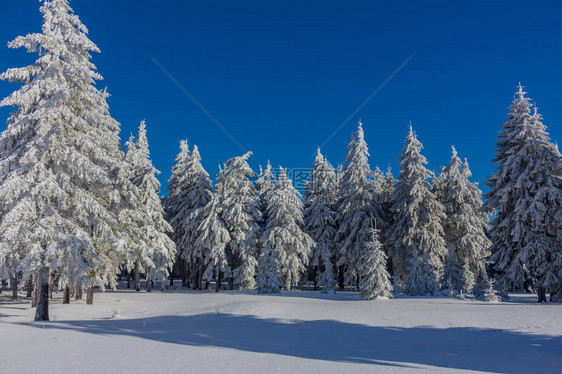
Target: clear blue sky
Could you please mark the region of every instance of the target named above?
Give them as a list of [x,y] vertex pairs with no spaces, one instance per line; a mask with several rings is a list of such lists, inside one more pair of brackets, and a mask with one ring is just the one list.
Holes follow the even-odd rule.
[[[562,92],[562,1],[278,1],[270,1],[72,0],[71,5],[90,30],[90,36],[103,52],[93,58],[105,80],[98,85],[109,89],[111,113],[121,124],[123,141],[143,118],[147,120],[152,157],[165,183],[181,138],[199,146],[206,169],[214,178],[219,164],[243,151],[148,57],[152,56],[225,127],[245,149],[255,151],[250,163],[256,168],[270,159],[273,164],[296,168],[310,168],[314,152],[411,54],[416,54],[322,149],[333,165],[342,162],[349,137],[361,116],[372,156],[371,165],[392,166],[395,172],[408,124],[411,119],[434,171],[448,162],[452,143],[471,164],[475,180],[482,181],[493,172],[494,144],[519,80],[537,103],[554,140],[562,139],[560,108]],[[1,0],[0,5],[0,40],[3,45],[18,35],[40,30],[41,18],[38,0]],[[2,46],[0,50],[0,70],[32,63],[36,56]],[[5,97],[18,86],[0,81],[0,96]],[[0,110],[2,121],[8,116],[9,109]]]

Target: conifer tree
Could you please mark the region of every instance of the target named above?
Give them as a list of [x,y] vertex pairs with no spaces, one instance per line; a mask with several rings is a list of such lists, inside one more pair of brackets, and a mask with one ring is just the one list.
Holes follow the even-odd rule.
[[336,284],[334,264],[336,246],[335,241],[336,230],[335,225],[335,211],[334,211],[337,189],[335,170],[322,154],[318,148],[314,164],[310,174],[310,179],[305,186],[304,205],[304,231],[314,240],[315,244],[313,248],[310,266],[314,268],[315,283],[325,292],[334,292]]
[[228,229],[221,217],[222,207],[217,196],[213,195],[212,199],[205,207],[201,208],[201,212],[200,216],[202,219],[196,234],[194,255],[203,260],[205,269],[203,275],[203,279],[208,283],[214,278],[216,281],[216,292],[220,290],[222,276],[230,277],[230,270],[226,256],[225,250],[226,246],[231,240]]
[[123,162],[123,154],[118,135],[120,125],[109,115],[106,92],[95,88],[94,81],[102,79],[91,62],[91,52],[99,52],[98,47],[87,38],[87,29],[73,12],[66,0],[44,0],[41,9],[43,20],[42,32],[19,37],[8,45],[12,48],[23,47],[40,55],[34,64],[21,68],[10,69],[1,75],[1,79],[22,83],[22,87],[2,101],[0,105],[17,107],[8,120],[7,128],[0,137],[0,188],[2,199],[0,229],[0,252],[17,253],[18,267],[26,277],[36,270],[39,290],[35,320],[48,320],[48,290],[51,271],[57,271],[67,285],[86,287],[116,285],[115,274],[126,253],[130,231],[127,224],[130,219],[123,207],[130,203],[127,191],[135,187],[119,175]]
[[537,290],[539,302],[546,301],[546,291],[556,293],[560,280],[555,266],[557,253],[561,250],[560,233],[562,209],[562,181],[560,177],[561,156],[556,146],[552,143],[537,111],[531,114],[531,104],[520,84],[507,118],[499,135],[498,149],[494,161],[499,166],[492,176],[487,179],[490,190],[486,195],[486,207],[496,213],[491,225],[490,234],[493,242],[490,260],[499,276],[498,281],[501,288],[508,290],[523,290],[526,283]]
[[359,262],[359,272],[361,280],[359,285],[359,289],[361,297],[366,300],[370,300],[379,297],[391,298],[393,288],[390,280],[390,276],[387,270],[387,256],[379,239],[379,230],[375,229],[369,229],[370,240],[366,244],[366,248]]
[[[471,284],[464,284],[463,279],[472,279],[481,284],[487,277],[484,265],[485,258],[489,255],[488,248],[492,245],[486,235],[488,216],[482,209],[483,203],[481,197],[482,193],[476,184],[469,181],[471,174],[467,160],[463,164],[457,154],[456,148],[452,147],[452,155],[449,165],[443,168],[439,176],[434,182],[434,192],[438,199],[444,206],[446,215],[443,220],[444,236],[448,253],[446,258],[443,279],[443,284],[447,284],[450,279],[455,291],[465,290],[465,294],[472,292]],[[470,271],[473,275],[464,274],[465,271]]]
[[188,263],[193,263],[193,281],[195,289],[200,289],[203,276],[203,268],[205,257],[205,252],[195,245],[199,228],[203,220],[207,216],[205,210],[206,205],[210,202],[214,195],[212,183],[207,172],[203,167],[201,163],[201,157],[196,144],[188,158],[185,175],[186,180],[189,184],[186,189],[185,204],[182,208],[185,212],[188,218],[180,223],[184,225],[184,234],[179,240],[179,244],[182,251],[181,257]]
[[187,168],[189,160],[189,149],[187,140],[180,140],[180,150],[174,160],[174,164],[172,167],[172,173],[169,179],[167,188],[168,194],[164,199],[163,203],[166,214],[165,217],[174,230],[171,236],[176,245],[176,262],[180,269],[180,275],[182,279],[182,286],[187,286],[187,276],[186,269],[187,265],[182,255],[186,251],[178,245],[185,239],[187,234],[185,222],[189,219],[190,202],[188,200],[188,196],[191,186],[190,180],[187,179]]
[[364,139],[364,133],[361,121],[359,121],[357,130],[350,140],[343,170],[341,174],[339,189],[339,200],[337,215],[338,230],[337,234],[338,250],[338,257],[337,264],[343,272],[344,285],[358,285],[357,281],[358,273],[357,265],[367,242],[370,238],[365,231],[371,227],[371,223],[375,222],[380,229],[384,229],[386,225],[382,208],[376,192],[376,187],[373,181],[373,173],[370,168],[368,160],[369,154],[367,145]]
[[222,208],[222,217],[229,231],[231,240],[228,245],[233,255],[237,256],[236,267],[234,271],[234,283],[240,290],[255,289],[255,275],[257,264],[259,238],[261,234],[261,228],[259,224],[261,219],[260,200],[253,182],[249,178],[255,175],[246,160],[253,154],[249,152],[242,156],[232,158],[226,162],[218,177],[217,190]]
[[405,293],[412,295],[435,294],[443,269],[443,262],[446,252],[441,221],[445,218],[444,209],[431,190],[431,185],[428,180],[433,175],[425,166],[428,160],[420,153],[423,147],[410,126],[409,133],[405,141],[405,146],[401,157],[400,174],[393,195],[393,204],[391,210],[393,223],[389,230],[387,237],[387,247],[391,256],[395,274],[403,281]]
[[258,292],[278,292],[279,277],[282,277],[282,283],[286,290],[290,290],[292,286],[299,283],[301,275],[306,269],[312,247],[314,243],[310,236],[301,230],[303,215],[303,206],[299,193],[294,187],[291,180],[287,177],[286,169],[280,168],[280,173],[269,198],[267,211],[268,221],[266,229],[262,236],[262,253],[259,258],[258,271]]
[[417,248],[418,247],[413,246],[407,259],[408,263],[407,262],[406,274],[404,275],[403,290],[404,293],[411,296],[418,296],[433,295],[438,291],[439,285],[436,279],[435,268],[431,263],[431,257],[426,253],[420,253]]
[[160,183],[155,176],[160,173],[153,165],[151,161],[146,129],[146,122],[142,121],[139,127],[137,141],[135,142],[132,136],[127,143],[126,161],[131,165],[131,182],[138,187],[140,194],[139,200],[141,204],[139,208],[143,217],[140,233],[133,252],[129,253],[128,260],[133,261],[139,267],[136,271],[143,271],[147,276],[147,290],[151,290],[151,281],[161,281],[165,278],[174,259],[176,250],[175,245],[168,235],[173,229],[164,218],[164,210],[159,196],[160,188]]

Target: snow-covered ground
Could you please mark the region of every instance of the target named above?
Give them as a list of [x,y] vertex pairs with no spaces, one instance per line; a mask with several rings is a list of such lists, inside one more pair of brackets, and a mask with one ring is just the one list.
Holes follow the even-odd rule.
[[94,306],[78,301],[68,305],[60,304],[60,293],[51,305],[51,323],[32,323],[33,313],[28,301],[7,302],[7,291],[0,297],[0,373],[174,373],[341,372],[455,372],[460,371],[530,373],[562,373],[562,305],[534,303],[533,295],[513,295],[513,301],[504,303],[488,303],[447,298],[401,298],[389,300],[362,301],[356,293],[321,294],[317,292],[298,291],[272,296],[251,293],[174,291],[146,293],[119,291],[96,294]]

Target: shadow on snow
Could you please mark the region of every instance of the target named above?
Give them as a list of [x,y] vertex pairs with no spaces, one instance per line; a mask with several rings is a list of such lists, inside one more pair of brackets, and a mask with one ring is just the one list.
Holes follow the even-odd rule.
[[459,328],[443,329],[425,326],[408,328],[398,327],[379,327],[328,320],[311,321],[266,319],[253,316],[215,313],[186,316],[163,316],[135,319],[117,319],[78,321],[60,321],[37,324],[30,322],[20,324],[41,328],[67,330],[102,335],[129,336],[172,344],[226,348],[243,351],[275,354],[308,359],[376,365],[406,366],[428,365],[445,368],[482,371],[527,373],[541,371],[562,372],[562,336],[535,335],[495,329]]

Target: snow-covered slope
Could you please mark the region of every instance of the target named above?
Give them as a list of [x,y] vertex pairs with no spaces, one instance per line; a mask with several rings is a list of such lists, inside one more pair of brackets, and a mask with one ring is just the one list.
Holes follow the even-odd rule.
[[54,300],[51,310],[51,322],[34,324],[32,310],[27,302],[0,302],[0,373],[144,373],[193,372],[197,373],[312,372],[449,372],[458,371],[532,373],[562,373],[562,304],[535,304],[533,296],[514,295],[512,303],[490,303],[444,298],[402,298],[387,300],[362,301],[356,293],[321,294],[316,292],[286,292],[281,295],[257,295],[253,293],[176,291],[145,293],[119,291],[96,294],[95,304],[90,306],[81,301],[63,305]]

